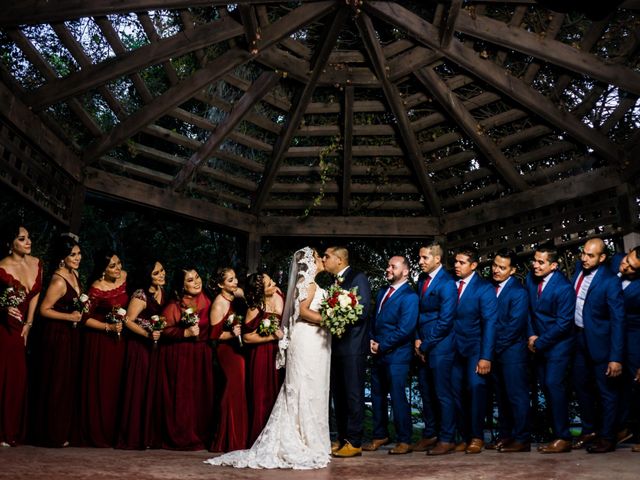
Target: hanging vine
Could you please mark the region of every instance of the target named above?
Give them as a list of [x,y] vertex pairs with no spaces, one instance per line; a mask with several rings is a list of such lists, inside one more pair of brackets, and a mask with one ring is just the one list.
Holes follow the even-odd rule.
[[328,159],[330,156],[341,148],[340,136],[331,137],[330,143],[319,152],[320,182],[320,186],[318,194],[314,197],[310,206],[306,208],[301,218],[307,218],[313,209],[320,206],[324,198],[327,184],[331,177],[337,170],[336,165]]

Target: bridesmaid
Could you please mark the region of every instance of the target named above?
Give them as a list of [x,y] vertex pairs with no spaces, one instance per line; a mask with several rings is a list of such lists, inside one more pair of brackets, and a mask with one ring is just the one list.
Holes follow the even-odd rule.
[[128,304],[127,283],[127,273],[123,269],[119,256],[111,250],[104,250],[96,256],[92,278],[94,280],[88,292],[91,304],[85,323],[81,367],[80,422],[82,440],[85,445],[97,447],[112,447],[116,444],[119,413],[119,403],[125,354],[125,341],[120,337],[126,316],[120,315],[122,322],[113,322],[110,315]]
[[153,261],[142,269],[143,276],[138,283],[138,288],[133,294],[127,310],[127,318],[131,320],[125,324],[128,334],[124,389],[118,442],[116,448],[129,449],[142,449],[160,446],[160,442],[154,429],[154,417],[157,407],[155,399],[157,378],[158,346],[161,330],[151,330],[152,317],[161,316],[166,300],[164,289],[166,276],[164,266],[158,261]]
[[238,292],[238,280],[233,269],[229,268],[219,268],[216,274],[215,283],[219,292],[213,302],[210,314],[211,332],[211,339],[218,340],[217,349],[217,359],[225,377],[224,387],[220,404],[220,418],[215,439],[210,449],[213,452],[226,452],[234,450],[244,449],[248,447],[249,422],[247,406],[245,376],[245,356],[242,348],[241,329],[241,323],[233,304],[235,297]]
[[4,225],[2,247],[8,255],[0,260],[0,296],[5,300],[0,307],[0,447],[15,446],[24,441],[26,433],[27,373],[26,356],[26,342],[31,328],[42,285],[42,269],[41,260],[30,255],[32,246],[28,231],[23,225]]
[[[202,280],[195,268],[189,267],[176,271],[173,284],[176,290],[174,299],[166,306],[163,313],[168,324],[162,334],[166,343],[160,348],[159,363],[159,402],[161,409],[161,430],[163,434],[163,448],[186,450],[202,450],[210,445],[213,426],[214,386],[212,349],[209,343],[209,310],[212,303],[204,293]],[[195,323],[191,326],[186,320],[190,313]]]
[[76,424],[77,399],[80,367],[80,329],[77,324],[81,321],[84,307],[80,299],[82,288],[78,275],[78,270],[82,256],[80,247],[74,238],[67,236],[61,236],[54,245],[51,252],[53,274],[40,309],[40,314],[42,318],[39,366],[40,380],[37,387],[34,429],[34,434],[37,444],[49,447],[67,447],[71,438],[76,439],[78,432],[72,429]]
[[249,438],[249,445],[252,445],[265,426],[278,394],[282,381],[282,377],[276,367],[276,358],[278,351],[278,342],[284,335],[279,328],[272,334],[259,333],[259,329],[261,322],[274,318],[281,322],[284,300],[282,293],[272,279],[265,273],[256,273],[250,275],[247,280],[246,298],[248,309],[244,327],[243,341],[250,346],[248,368],[248,385],[251,422]]

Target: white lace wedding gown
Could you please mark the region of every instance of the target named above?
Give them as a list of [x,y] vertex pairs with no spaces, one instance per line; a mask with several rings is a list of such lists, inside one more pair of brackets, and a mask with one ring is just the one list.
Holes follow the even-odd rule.
[[[329,383],[331,348],[331,338],[325,328],[299,320],[292,325],[290,341],[286,356],[286,377],[266,426],[250,449],[235,451],[204,461],[209,464],[232,466],[239,468],[269,468],[315,469],[326,467],[330,460],[330,437],[328,421]],[[309,308],[317,312],[326,291],[317,287]]]

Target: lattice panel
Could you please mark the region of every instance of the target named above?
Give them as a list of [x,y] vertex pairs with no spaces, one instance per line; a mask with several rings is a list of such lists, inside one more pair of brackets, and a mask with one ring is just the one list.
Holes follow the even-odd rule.
[[2,167],[0,171],[0,180],[9,187],[44,210],[58,220],[65,224],[69,222],[74,193],[77,186],[75,180],[63,170],[50,158],[46,154],[29,143],[22,134],[10,126],[6,119],[0,116],[0,158]]
[[461,246],[472,244],[479,249],[482,262],[501,248],[510,248],[521,254],[532,253],[537,245],[551,241],[558,247],[567,246],[582,242],[587,238],[593,236],[615,237],[623,234],[619,200],[615,187],[596,194],[530,211],[524,214],[507,218],[451,233],[447,235],[447,247],[452,251]]

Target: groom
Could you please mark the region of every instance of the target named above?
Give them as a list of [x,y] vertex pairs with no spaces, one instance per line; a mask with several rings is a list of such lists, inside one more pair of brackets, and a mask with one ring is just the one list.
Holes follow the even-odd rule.
[[364,274],[353,269],[349,264],[349,252],[345,247],[334,246],[326,249],[323,259],[325,270],[336,277],[336,281],[344,289],[358,288],[357,293],[360,297],[359,301],[363,306],[363,311],[355,325],[349,326],[341,338],[332,337],[331,387],[338,432],[338,442],[332,445],[332,454],[337,457],[351,457],[361,455],[364,417],[364,399],[365,365],[369,344],[369,315],[371,299],[371,289],[367,278]]

